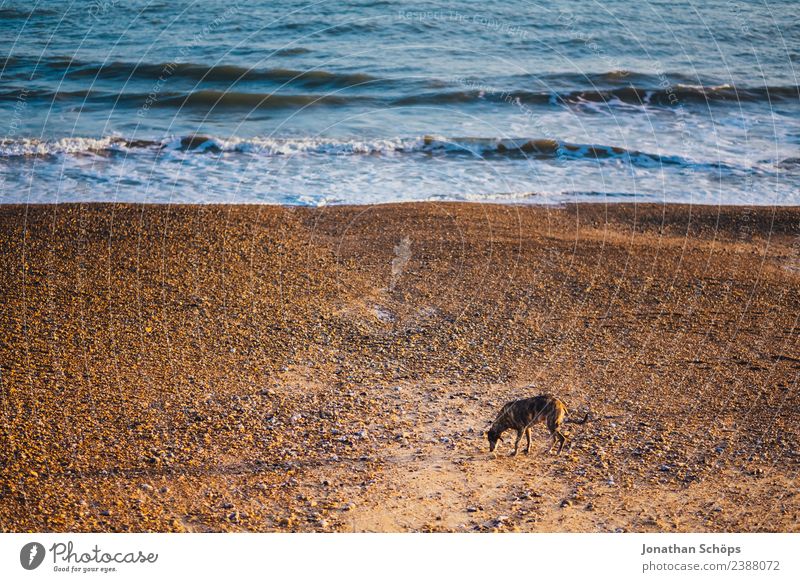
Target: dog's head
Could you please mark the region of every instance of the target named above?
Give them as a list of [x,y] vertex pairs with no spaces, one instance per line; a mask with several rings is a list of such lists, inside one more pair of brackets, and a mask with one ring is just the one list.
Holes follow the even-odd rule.
[[489,442],[489,451],[493,452],[495,448],[498,441],[502,441],[501,434],[492,428],[490,428],[487,433],[487,438]]

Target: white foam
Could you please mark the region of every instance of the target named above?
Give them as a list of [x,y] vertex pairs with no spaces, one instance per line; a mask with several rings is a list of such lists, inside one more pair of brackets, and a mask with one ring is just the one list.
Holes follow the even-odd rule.
[[550,140],[483,138],[458,137],[453,139],[433,134],[420,137],[365,140],[343,140],[319,138],[291,139],[258,137],[225,139],[201,136],[188,137],[178,136],[156,141],[135,143],[118,136],[99,138],[72,137],[55,140],[40,140],[28,139],[0,142],[0,157],[9,157],[88,154],[122,150],[129,156],[140,154],[150,155],[153,151],[170,152],[186,152],[190,154],[225,153],[239,153],[260,156],[332,155],[336,156],[363,155],[390,156],[403,153],[466,154],[481,157],[493,154],[554,157],[575,159],[596,157],[594,152],[600,152],[603,157],[621,159],[627,162],[648,167],[662,163],[677,164],[691,164],[695,163],[675,156],[661,156],[592,144],[575,144],[559,141],[556,149],[542,143]]
[[297,139],[255,138],[243,139],[236,138],[221,142],[221,150],[254,154],[271,155],[323,154],[334,155],[352,155],[391,154],[397,152],[423,151],[424,145],[424,138],[403,138],[368,140],[334,140],[317,138]]
[[48,141],[30,139],[8,140],[0,142],[0,157],[39,156],[65,154],[75,154],[96,152],[120,148],[119,138],[112,137],[98,138],[90,138],[74,137]]

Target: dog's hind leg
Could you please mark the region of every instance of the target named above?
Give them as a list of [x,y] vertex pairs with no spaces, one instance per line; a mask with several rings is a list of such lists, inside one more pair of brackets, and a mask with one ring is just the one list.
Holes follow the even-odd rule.
[[524,451],[526,455],[529,454],[530,450],[531,442],[531,430],[529,425],[525,430],[525,433],[527,441],[526,447]]
[[518,429],[517,432],[517,437],[516,437],[514,445],[514,449],[510,456],[516,456],[518,451],[518,447],[523,435],[524,430],[522,429]]
[[551,437],[551,445],[546,449],[545,453],[550,453],[555,445],[556,439],[555,435],[552,431],[550,435]]
[[559,441],[559,447],[557,453],[557,454],[561,454],[562,450],[567,439],[559,429],[556,429],[555,434],[556,437]]
[[560,432],[560,426],[558,420],[552,416],[547,419],[547,427],[550,433],[552,441],[550,446],[547,451],[548,453],[552,452],[553,447],[555,446],[556,442],[560,441],[561,445],[558,450],[559,454],[563,445],[563,436]]

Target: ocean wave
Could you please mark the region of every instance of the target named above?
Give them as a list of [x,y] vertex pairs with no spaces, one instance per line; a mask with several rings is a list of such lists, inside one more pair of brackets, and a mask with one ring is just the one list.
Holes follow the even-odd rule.
[[713,86],[678,84],[667,88],[630,86],[606,89],[551,91],[503,90],[485,87],[463,90],[421,93],[396,99],[393,104],[402,106],[417,105],[465,103],[479,100],[515,102],[523,104],[544,105],[563,105],[600,104],[613,105],[619,103],[627,105],[652,106],[675,106],[685,103],[729,103],[798,100],[800,96],[800,86],[737,87],[729,84]]
[[784,168],[789,169],[800,168],[800,157],[790,157],[780,160],[776,165],[780,168]]
[[[401,77],[381,77],[368,72],[297,69],[278,67],[267,68],[220,62],[210,63],[162,61],[150,62],[113,61],[100,63],[80,60],[71,55],[55,55],[43,57],[36,55],[7,55],[4,74],[19,70],[30,74],[30,69],[58,74],[58,79],[96,77],[100,80],[137,80],[154,81],[160,77],[179,78],[194,80],[234,82],[239,81],[272,81],[278,83],[301,83],[311,87],[346,86],[368,83],[395,83],[399,86],[408,86],[410,79]],[[664,78],[677,85],[697,83],[697,77],[674,72],[659,75],[629,70],[611,70],[596,73],[557,72],[537,74],[529,73],[515,74],[497,79],[497,84],[519,90],[536,83],[566,91],[569,87],[590,89],[635,85],[641,87],[659,84]],[[456,87],[461,84],[487,84],[493,82],[483,78],[452,79],[414,76],[413,82],[423,81],[431,87]],[[310,53],[310,49],[300,46],[264,51],[263,61],[272,56],[295,56]]]
[[126,107],[138,109],[198,107],[222,111],[228,109],[277,109],[302,107],[325,104],[330,105],[344,105],[372,102],[373,98],[366,96],[347,96],[336,93],[305,94],[269,93],[254,93],[237,91],[203,90],[187,92],[165,91],[147,93],[141,92],[118,93],[99,89],[88,89],[53,91],[42,89],[14,89],[0,92],[0,102],[17,102],[24,96],[25,101],[63,102],[76,101],[97,104],[107,104],[115,108]]
[[719,162],[706,163],[691,160],[681,156],[657,154],[600,144],[581,144],[544,138],[536,139],[511,139],[468,137],[453,138],[429,135],[417,137],[364,140],[341,140],[318,138],[292,139],[259,137],[222,139],[203,135],[169,137],[163,140],[129,139],[118,136],[99,138],[68,138],[46,141],[31,139],[7,140],[0,143],[0,156],[4,158],[91,154],[111,155],[122,153],[126,155],[151,152],[225,153],[265,156],[329,155],[333,156],[414,154],[430,156],[445,156],[487,159],[500,158],[513,158],[566,161],[587,160],[614,160],[642,167],[677,166],[697,168],[703,166],[713,169],[734,169]]
[[[107,103],[118,107],[127,105],[163,108],[202,107],[218,110],[249,108],[256,109],[276,109],[304,107],[314,105],[344,106],[351,105],[366,105],[395,107],[470,104],[482,101],[499,102],[504,101],[522,105],[579,106],[584,105],[612,107],[616,105],[657,106],[676,106],[682,103],[717,102],[737,103],[758,100],[760,95],[774,102],[791,97],[793,91],[788,88],[765,88],[761,90],[736,90],[732,86],[701,90],[697,88],[669,91],[642,90],[632,87],[605,91],[577,91],[565,93],[552,93],[517,91],[491,93],[486,91],[435,91],[393,98],[389,95],[349,94],[337,91],[313,93],[259,92],[207,89],[186,92],[174,91],[154,93],[134,92],[119,93],[97,89],[63,91],[31,90],[26,93],[26,98],[50,101],[84,100],[95,103]],[[20,90],[0,91],[0,101],[14,101],[19,98]]]
[[116,61],[104,64],[68,63],[64,73],[67,78],[80,78],[117,79],[121,80],[138,79],[156,80],[160,78],[181,78],[196,81],[220,81],[224,82],[263,81],[312,88],[341,88],[383,80],[365,73],[351,73],[320,70],[298,70],[283,68],[272,68],[262,69],[229,64],[217,64],[211,65],[192,63],[133,63]]
[[[693,81],[692,76],[675,72],[656,74],[624,70],[582,74],[571,72],[510,75],[491,82],[478,78],[422,78],[384,77],[361,71],[306,70],[287,68],[261,68],[222,63],[215,64],[160,62],[126,62],[92,63],[58,55],[39,60],[30,56],[14,56],[7,59],[3,79],[24,79],[33,68],[54,73],[51,79],[64,88],[60,91],[38,87],[28,95],[31,99],[78,99],[85,96],[74,87],[62,86],[65,80],[75,83],[87,80],[93,81],[91,98],[116,104],[143,101],[154,86],[164,90],[170,80],[181,80],[204,84],[192,90],[179,91],[173,86],[159,105],[212,104],[220,107],[253,105],[263,108],[303,105],[311,103],[342,104],[366,101],[383,106],[446,105],[504,101],[536,106],[626,105],[667,107],[688,104],[800,101],[800,87],[792,85],[705,84]],[[28,82],[16,88],[6,85],[6,90],[0,93],[0,101],[16,99],[21,91],[30,89]],[[117,88],[124,82],[129,90],[120,93]],[[248,91],[255,84],[261,91]],[[307,50],[297,46],[293,51]]]
[[235,108],[268,109],[295,107],[302,107],[325,104],[330,105],[344,105],[351,104],[357,99],[336,94],[299,94],[253,93],[230,91],[201,90],[186,94],[180,93],[169,93],[161,96],[153,102],[153,107],[169,107],[173,106],[186,107],[212,107],[216,109]]
[[[100,63],[81,61],[69,56],[54,56],[42,59],[35,57],[15,56],[6,58],[4,76],[22,72],[30,76],[30,69],[52,73],[54,80],[89,78],[98,81],[141,81],[151,83],[159,81],[183,79],[193,81],[234,83],[239,82],[267,82],[277,85],[331,90],[373,83],[403,82],[400,80],[387,79],[361,72],[332,71],[315,69],[295,69],[279,67],[262,68],[222,63],[207,64],[190,62],[137,62],[115,61]],[[281,56],[292,56],[306,53],[311,51],[301,46],[275,50],[275,54]]]
[[12,7],[8,8],[0,8],[0,19],[21,19],[28,20],[35,16],[52,15],[58,14],[59,13],[55,10],[36,6],[31,8],[23,9],[17,9]]
[[312,53],[311,49],[303,47],[287,47],[275,51],[275,54],[279,56],[295,56],[300,55]]

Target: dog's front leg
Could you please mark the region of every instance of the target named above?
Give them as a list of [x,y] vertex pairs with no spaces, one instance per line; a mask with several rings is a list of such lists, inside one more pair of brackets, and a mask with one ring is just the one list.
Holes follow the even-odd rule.
[[523,435],[523,430],[518,429],[517,432],[517,436],[515,440],[514,449],[510,456],[516,456],[518,451],[518,447]]
[[530,427],[527,427],[525,431],[527,442],[526,446],[525,451],[524,451],[526,455],[530,453],[531,440]]

